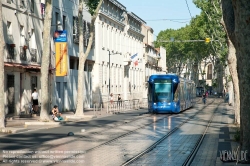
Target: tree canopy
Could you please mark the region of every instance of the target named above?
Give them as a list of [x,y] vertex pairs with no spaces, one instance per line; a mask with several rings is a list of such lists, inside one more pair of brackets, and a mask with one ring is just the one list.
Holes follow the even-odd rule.
[[[191,62],[198,63],[207,58],[212,56],[216,57],[212,60],[215,64],[216,58],[225,65],[227,52],[226,39],[226,34],[223,28],[220,23],[220,20],[222,15],[221,10],[218,2],[211,3],[205,0],[195,0],[194,2],[197,6],[202,9],[201,14],[191,19],[190,24],[182,28],[176,30],[172,29],[167,29],[160,32],[155,43],[156,47],[162,46],[166,48],[166,63],[169,70],[170,68],[170,72],[176,72],[171,70],[183,64],[187,64]],[[204,42],[206,38],[210,38],[211,41],[208,43]],[[210,11],[209,13],[206,11]]]
[[100,1],[101,0],[84,0],[84,2],[86,5],[88,9],[88,10],[92,16],[93,16],[98,5]]

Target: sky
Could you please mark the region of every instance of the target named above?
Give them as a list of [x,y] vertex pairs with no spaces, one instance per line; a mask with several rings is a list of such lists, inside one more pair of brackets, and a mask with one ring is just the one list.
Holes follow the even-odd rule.
[[185,26],[190,23],[191,17],[195,17],[195,16],[200,14],[200,9],[196,7],[192,0],[117,0],[126,7],[127,11],[132,12],[135,14],[147,23],[147,25],[151,27],[154,31],[154,36],[156,37],[160,31],[167,29],[178,29]]

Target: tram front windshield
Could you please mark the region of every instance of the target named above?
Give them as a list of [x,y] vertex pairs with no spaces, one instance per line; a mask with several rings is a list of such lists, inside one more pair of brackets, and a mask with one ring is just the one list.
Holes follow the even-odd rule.
[[154,102],[171,102],[172,100],[172,85],[171,80],[157,80],[155,81],[154,92],[155,92],[154,95]]

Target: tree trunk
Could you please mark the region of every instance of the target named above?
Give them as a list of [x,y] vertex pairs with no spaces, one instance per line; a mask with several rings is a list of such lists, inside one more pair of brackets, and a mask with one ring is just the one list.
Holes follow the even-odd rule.
[[83,90],[84,86],[84,65],[91,48],[93,42],[94,34],[94,24],[99,11],[103,0],[100,0],[98,5],[96,9],[94,14],[91,19],[90,30],[90,35],[88,44],[85,54],[83,48],[84,48],[83,43],[83,37],[82,16],[83,4],[83,0],[80,0],[80,2],[78,12],[79,33],[79,64],[78,77],[78,81],[77,106],[75,114],[76,116],[83,115],[84,115],[83,110],[84,112],[84,104],[83,102],[85,101],[84,96]]
[[240,96],[240,114],[241,120],[240,125],[242,133],[241,146],[241,150],[245,151],[246,150],[248,151],[247,156],[248,162],[250,159],[250,123],[250,101],[249,103],[250,95],[250,68],[249,64],[250,60],[250,49],[249,45],[250,41],[250,5],[249,0],[244,0],[238,1],[240,0],[236,1],[233,1],[234,5],[235,13],[235,19],[236,23],[235,30],[236,43],[237,67],[239,80]]
[[3,34],[3,28],[2,11],[2,3],[0,0],[0,54],[2,57],[0,59],[0,90],[0,129],[5,127],[5,111],[4,100],[5,102],[4,95],[5,97],[4,92],[4,50],[5,42]]
[[240,103],[240,130],[241,136],[240,134],[241,150],[243,151],[247,150],[247,156],[248,163],[250,160],[250,127],[249,129],[250,123],[250,101],[249,103],[250,95],[250,68],[249,64],[250,58],[250,49],[249,45],[250,39],[250,5],[249,0],[239,0],[235,1],[227,0],[222,0],[223,17],[229,37],[234,45],[235,49],[236,49],[237,67],[239,81]]
[[83,115],[84,104],[83,102],[85,101],[84,94],[84,90],[83,92],[84,86],[84,66],[86,59],[87,56],[84,54],[84,50],[83,39],[84,41],[83,34],[83,20],[82,22],[83,17],[82,13],[83,9],[83,0],[80,0],[80,2],[78,10],[78,22],[79,40],[79,64],[78,73],[78,77],[77,100],[77,105],[75,115],[80,116],[78,115]]
[[41,94],[42,92],[41,99],[41,107],[40,120],[45,121],[50,121],[49,115],[50,109],[49,105],[50,103],[49,84],[49,74],[50,54],[50,45],[51,37],[50,33],[51,29],[52,9],[52,5],[53,1],[51,0],[46,0],[45,17],[43,31],[43,51],[41,69]]
[[196,62],[198,61],[194,62],[193,69],[193,76],[192,81],[193,79],[195,83],[198,87],[199,83],[199,75],[198,62]]
[[[238,74],[237,69],[237,65],[236,50],[229,36],[231,35],[228,33],[232,33],[233,32],[228,32],[226,27],[224,19],[223,21],[222,19],[221,23],[225,30],[228,37],[228,41],[227,43],[229,52],[228,54],[228,58],[227,58],[229,70],[232,78],[233,85],[234,91],[233,96],[234,94],[234,100],[235,118],[235,122],[236,124],[240,124],[240,102],[239,85]],[[235,39],[234,37],[231,39]],[[233,26],[232,24],[231,26]]]
[[[237,70],[237,66],[236,51],[232,43],[229,38],[228,43],[229,50],[228,57],[228,65],[229,69],[232,79],[233,87],[234,89],[231,99],[234,95],[234,100],[235,118],[235,123],[238,124],[240,123],[240,102],[239,87],[239,83]],[[230,96],[229,97],[230,99]]]

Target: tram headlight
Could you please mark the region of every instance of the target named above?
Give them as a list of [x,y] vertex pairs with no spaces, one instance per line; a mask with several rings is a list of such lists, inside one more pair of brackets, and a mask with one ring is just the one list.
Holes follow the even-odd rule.
[[156,105],[156,103],[153,104]]

